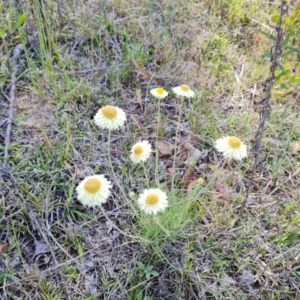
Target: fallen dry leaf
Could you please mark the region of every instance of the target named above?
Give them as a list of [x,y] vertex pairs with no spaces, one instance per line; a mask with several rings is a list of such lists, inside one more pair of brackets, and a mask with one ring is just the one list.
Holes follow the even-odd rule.
[[295,154],[300,151],[300,140],[296,141],[295,141],[290,144],[290,149],[289,147],[290,152]]
[[197,180],[194,180],[190,182],[188,186],[187,191],[188,195],[190,195],[194,186],[197,184]]
[[197,178],[194,171],[190,170],[187,170],[181,182],[183,185],[187,185],[194,181]]
[[141,89],[137,89],[136,92],[136,96],[141,108],[143,108],[142,101]]
[[133,63],[138,70],[142,76],[149,80],[149,79],[154,78],[154,75],[153,75],[149,72],[143,68],[133,59],[131,59]]
[[49,151],[52,147],[51,141],[50,140],[46,132],[43,128],[41,128],[41,132],[44,139],[46,151],[49,152]]
[[7,243],[3,243],[5,244],[0,244],[0,256],[9,246],[9,244]]
[[81,171],[74,162],[70,161],[68,162],[71,164],[73,164],[75,169],[73,175],[67,182],[68,183],[74,180],[81,172]]
[[164,135],[164,127],[163,123],[164,124],[161,119],[159,115],[157,118],[157,128],[158,136],[163,137]]
[[157,144],[157,149],[159,150],[160,154],[170,156],[172,155],[175,148],[175,146],[174,145],[163,140],[162,141],[158,141]]
[[173,168],[169,167],[171,168],[167,168],[167,170],[169,174],[173,174],[174,173]]
[[201,163],[199,166],[200,169],[209,170],[210,168],[210,164],[206,163]]
[[142,76],[148,80],[155,80],[160,82],[164,82],[165,81],[164,78],[157,76],[156,75],[151,73],[143,68],[133,59],[131,59],[131,60]]
[[218,181],[215,185],[214,189],[215,189],[213,193],[213,196],[217,199],[224,197],[225,191],[225,185],[223,183],[219,182]]
[[138,121],[135,117],[136,116],[130,115],[131,118],[137,127],[140,129],[141,127]]
[[224,193],[225,191],[225,187],[223,183],[217,182],[215,185],[215,187],[216,191],[220,193]]

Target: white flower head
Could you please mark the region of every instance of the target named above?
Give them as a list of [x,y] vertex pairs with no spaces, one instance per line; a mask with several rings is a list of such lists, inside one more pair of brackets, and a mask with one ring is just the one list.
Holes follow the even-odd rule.
[[167,194],[159,189],[147,189],[149,190],[144,190],[142,194],[141,193],[137,201],[140,209],[146,213],[147,214],[152,214],[156,215],[159,211],[163,211],[168,205]]
[[137,143],[132,147],[130,157],[133,163],[135,164],[146,161],[150,156],[151,152],[152,152],[151,145],[149,142],[144,140]]
[[103,107],[95,114],[94,121],[97,126],[101,128],[105,128],[111,130],[117,129],[121,126],[123,126],[126,120],[126,115],[124,111],[120,108],[113,106],[108,105]]
[[215,148],[224,155],[225,158],[230,159],[242,160],[243,158],[247,157],[247,149],[245,144],[238,138],[234,136],[229,136],[218,139],[215,144]]
[[105,175],[93,175],[95,176],[90,176],[86,177],[83,181],[80,182],[76,189],[78,196],[78,200],[84,205],[92,207],[96,206],[100,206],[107,201],[107,199],[110,195],[111,194],[110,190],[112,187],[111,182],[107,180],[104,176]]
[[195,92],[191,90],[189,86],[185,84],[183,84],[174,88],[173,89],[174,93],[178,96],[186,97],[187,98],[191,98],[195,96]]
[[161,87],[156,87],[158,88],[152,89],[151,88],[150,92],[155,98],[159,99],[163,99],[168,96],[168,92],[163,89],[165,88]]

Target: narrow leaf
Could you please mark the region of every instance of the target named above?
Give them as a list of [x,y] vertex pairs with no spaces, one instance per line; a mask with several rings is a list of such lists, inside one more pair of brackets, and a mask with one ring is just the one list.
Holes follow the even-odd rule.
[[24,23],[27,17],[27,14],[26,13],[22,13],[20,17],[18,18],[17,23],[17,28],[22,26]]
[[262,31],[262,35],[263,34],[270,39],[274,41],[276,41],[276,37],[273,35],[266,32]]

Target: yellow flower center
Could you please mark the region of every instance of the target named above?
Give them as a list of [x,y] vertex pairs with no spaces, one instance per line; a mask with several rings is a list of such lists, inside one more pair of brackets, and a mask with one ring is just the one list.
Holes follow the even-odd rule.
[[185,91],[183,92],[188,92],[190,89],[188,85],[184,84],[180,86],[181,90]]
[[139,145],[138,145],[134,147],[133,151],[135,155],[140,155],[143,151],[143,147]]
[[112,106],[108,106],[110,105],[103,107],[101,110],[103,114],[106,118],[113,119],[117,116],[117,111],[116,107]]
[[234,136],[232,138],[231,136],[228,140],[228,145],[233,148],[239,148],[241,145],[241,140],[238,138]]
[[155,205],[157,202],[158,204],[159,198],[157,194],[149,194],[146,199],[146,203],[149,205]]
[[158,94],[162,95],[164,92],[164,88],[160,87],[159,86],[156,90]]
[[197,181],[200,185],[204,183],[204,179],[200,177],[200,178],[197,179]]
[[84,189],[88,192],[91,193],[95,193],[99,191],[101,187],[101,183],[99,179],[95,178],[92,178],[88,179],[84,185]]

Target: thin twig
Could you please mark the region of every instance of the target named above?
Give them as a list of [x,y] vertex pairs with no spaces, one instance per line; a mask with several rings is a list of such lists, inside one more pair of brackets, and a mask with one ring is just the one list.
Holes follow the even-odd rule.
[[238,222],[242,216],[249,197],[250,192],[252,189],[254,178],[259,160],[259,156],[261,148],[263,134],[266,126],[266,122],[270,115],[271,111],[270,101],[272,94],[272,90],[275,80],[275,72],[278,65],[280,56],[282,52],[283,31],[282,24],[282,20],[284,15],[288,10],[288,6],[285,0],[282,0],[280,8],[280,17],[278,22],[275,28],[277,33],[275,45],[271,49],[271,54],[270,63],[271,61],[270,73],[268,77],[264,83],[264,88],[265,96],[259,103],[262,107],[259,113],[260,115],[260,121],[259,126],[255,135],[255,142],[253,147],[254,155],[254,163],[252,168],[252,172],[249,184],[246,193],[246,195],[241,205],[237,221]]

